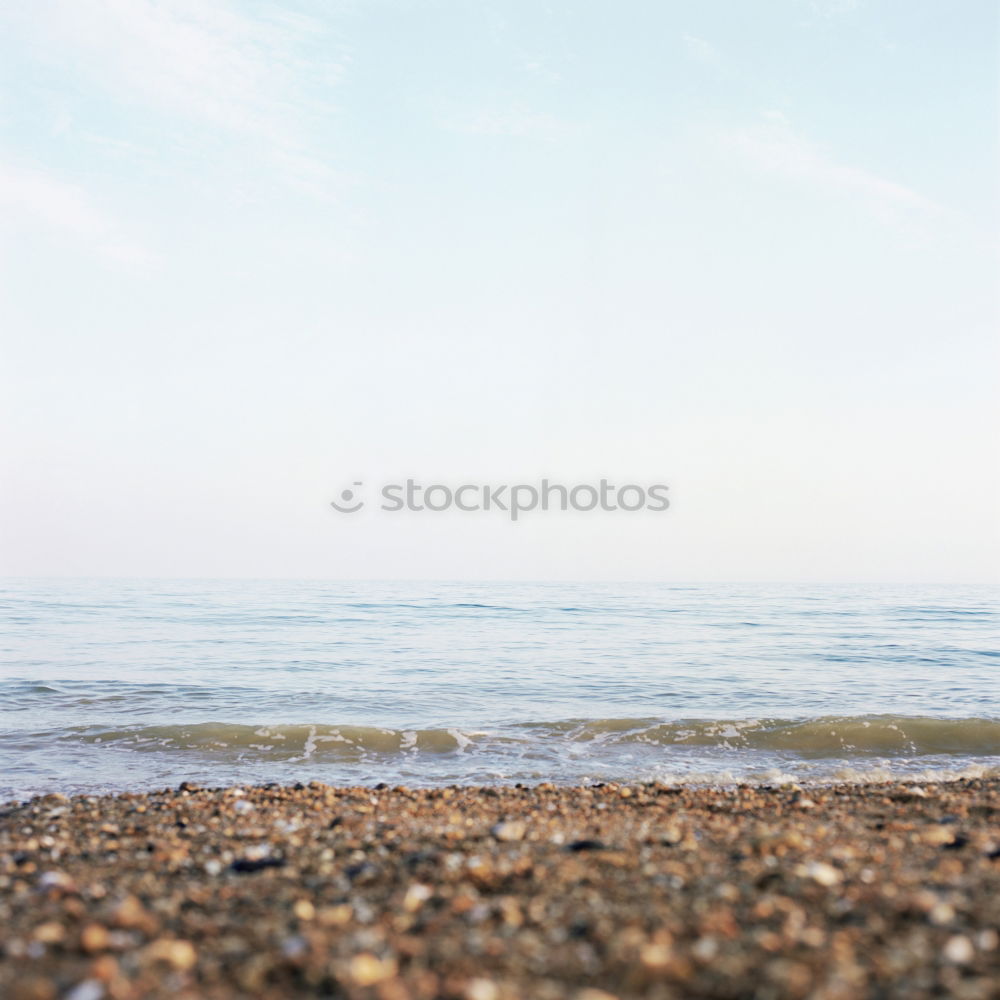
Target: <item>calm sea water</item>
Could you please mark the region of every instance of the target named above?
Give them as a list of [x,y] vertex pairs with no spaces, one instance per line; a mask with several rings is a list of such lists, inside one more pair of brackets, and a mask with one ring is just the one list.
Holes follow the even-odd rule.
[[1000,699],[997,588],[726,585],[403,584],[261,581],[5,581],[0,585],[0,800],[39,792],[153,788],[189,780],[211,784],[309,781],[412,784],[622,780],[755,781],[869,779],[905,775],[919,781],[1000,768]]

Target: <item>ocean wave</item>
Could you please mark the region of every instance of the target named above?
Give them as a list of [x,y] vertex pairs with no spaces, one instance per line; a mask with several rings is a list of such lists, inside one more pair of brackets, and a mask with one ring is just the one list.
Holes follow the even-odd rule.
[[439,754],[481,752],[498,754],[580,752],[596,757],[618,748],[647,752],[693,749],[730,752],[763,751],[805,758],[957,756],[1000,756],[1000,719],[984,718],[945,719],[888,715],[830,716],[809,719],[658,720],[606,718],[522,723],[486,730],[464,727],[398,728],[337,724],[235,724],[220,721],[115,727],[77,726],[44,734],[45,738],[143,751],[178,752],[236,751],[253,757],[281,759],[352,758],[360,755]]

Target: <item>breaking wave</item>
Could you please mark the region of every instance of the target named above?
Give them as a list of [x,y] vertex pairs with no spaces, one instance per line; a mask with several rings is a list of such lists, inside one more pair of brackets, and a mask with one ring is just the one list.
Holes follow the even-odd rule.
[[215,722],[110,728],[78,727],[46,735],[60,740],[154,752],[235,751],[265,759],[355,758],[361,755],[381,756],[527,750],[551,750],[558,745],[598,751],[614,747],[657,748],[696,748],[734,751],[770,751],[805,757],[835,757],[951,755],[967,756],[1000,755],[1000,720],[987,718],[945,719],[881,715],[852,717],[831,716],[814,719],[683,720],[670,722],[644,719],[603,719],[521,723],[488,732],[454,727],[408,729],[332,724],[252,725]]

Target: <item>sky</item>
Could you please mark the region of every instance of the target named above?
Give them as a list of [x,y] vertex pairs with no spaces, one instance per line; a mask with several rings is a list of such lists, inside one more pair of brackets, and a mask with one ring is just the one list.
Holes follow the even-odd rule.
[[[5,575],[401,579],[982,582],[1000,577],[1000,482],[998,478],[998,13],[994,0],[685,0],[5,0],[0,6],[0,566]],[[667,483],[669,511],[530,512],[515,523],[496,512],[382,512],[375,501],[382,483]],[[330,508],[346,487],[366,502],[355,515]]]

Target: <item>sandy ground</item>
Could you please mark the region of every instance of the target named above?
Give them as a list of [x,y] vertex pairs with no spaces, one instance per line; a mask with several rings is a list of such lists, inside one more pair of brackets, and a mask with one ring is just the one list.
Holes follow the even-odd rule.
[[409,789],[310,786],[179,790],[109,797],[48,797],[0,806],[0,995],[11,1000],[278,997],[491,1000],[518,997],[606,1000],[610,997],[838,998],[937,997],[991,999],[1000,995],[1000,779],[945,784],[709,789],[655,785],[578,787]]

